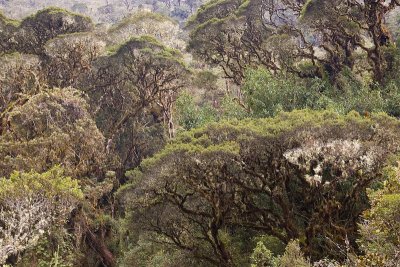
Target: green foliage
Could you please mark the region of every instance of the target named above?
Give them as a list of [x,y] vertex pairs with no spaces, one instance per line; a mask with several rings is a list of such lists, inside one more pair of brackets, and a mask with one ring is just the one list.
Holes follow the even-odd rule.
[[[206,2],[187,23],[190,34],[183,32],[180,24],[169,17],[143,10],[127,16],[116,26],[94,26],[89,18],[57,8],[47,8],[17,22],[0,13],[0,174],[8,178],[0,178],[0,264],[9,263],[14,266],[141,266],[146,267],[195,266],[310,267],[310,260],[320,260],[314,266],[339,266],[338,260],[361,267],[378,266],[391,267],[399,265],[400,199],[399,166],[390,167],[382,171],[391,155],[399,152],[400,122],[393,117],[400,117],[400,52],[386,30],[387,12],[400,4],[396,1],[359,1],[285,0],[274,6],[267,0],[220,0]],[[152,9],[184,19],[202,0],[143,1],[108,4],[96,10],[114,21],[120,9],[134,10],[136,4],[152,5]],[[96,9],[74,1],[72,9],[86,13]],[[359,248],[363,255],[351,255]]]
[[[40,10],[33,14],[23,19],[23,21],[38,17],[45,14],[53,15],[56,14],[64,14],[70,16],[84,17],[84,16],[81,15],[83,14],[74,13],[65,9],[54,6],[52,6]],[[88,21],[91,22],[91,20],[89,17],[85,17]]]
[[251,257],[251,267],[271,267],[275,266],[274,263],[274,258],[272,252],[266,248],[266,247],[262,241],[259,241],[256,246]]
[[6,199],[11,195],[22,197],[22,196],[26,196],[40,192],[47,198],[52,198],[57,196],[61,197],[66,194],[79,199],[83,197],[83,195],[77,180],[63,176],[63,170],[59,167],[55,167],[50,170],[41,174],[32,171],[28,173],[22,172],[13,172],[9,178],[0,178],[0,201]]
[[291,267],[295,266],[302,267],[310,267],[312,266],[310,262],[309,261],[305,259],[305,257],[300,248],[299,244],[300,243],[296,240],[289,242],[282,257],[279,259],[279,263],[278,266],[281,267]]
[[399,106],[400,100],[400,87],[397,81],[391,81],[385,88],[383,92],[385,103],[386,108],[385,111],[389,114],[396,117],[400,117],[400,104]]
[[302,267],[312,267],[311,263],[305,257],[303,253],[300,248],[298,240],[293,240],[288,243],[286,247],[282,256],[274,256],[272,252],[267,248],[264,242],[259,241],[254,249],[253,253],[251,256],[251,267],[291,267],[295,266]]
[[65,176],[63,171],[58,165],[44,173],[28,172],[13,172],[9,178],[0,178],[0,248],[0,264],[5,263],[9,257],[14,256],[18,257],[22,252],[28,250],[27,255],[34,257],[40,256],[44,260],[59,258],[58,252],[52,249],[51,245],[47,246],[47,250],[41,246],[46,243],[41,243],[43,236],[53,239],[57,246],[64,244],[63,238],[55,242],[57,234],[63,232],[63,227],[73,210],[83,198],[83,194],[77,180]]
[[53,229],[50,233],[52,235],[46,235],[41,238],[36,246],[26,251],[24,256],[18,264],[16,265],[17,267],[32,266],[32,262],[35,262],[35,266],[40,267],[72,267],[77,265],[82,255],[80,255],[79,251],[75,246],[73,237],[63,229]]
[[385,99],[381,90],[373,88],[359,80],[350,70],[346,68],[338,75],[336,86],[330,86],[324,94],[331,99],[335,103],[337,112],[346,113],[352,110],[362,113],[386,111]]
[[268,250],[272,253],[273,256],[278,256],[282,255],[285,251],[286,244],[282,242],[282,241],[275,237],[273,236],[263,235],[255,238],[253,239],[256,241],[257,245],[261,242],[266,248]]
[[127,26],[130,24],[133,24],[145,21],[148,21],[149,23],[160,22],[170,22],[174,24],[178,23],[169,17],[158,13],[157,13],[142,11],[138,11],[140,12],[136,12],[129,16],[125,18],[119,23],[113,26],[110,30],[111,33],[115,31],[118,31]]
[[[315,259],[330,255],[340,257],[340,253],[331,241],[322,237],[327,236],[343,246],[347,237],[354,243],[356,236],[356,217],[367,208],[366,187],[379,180],[379,173],[385,161],[385,156],[398,149],[396,137],[383,146],[381,135],[375,133],[384,131],[386,136],[395,136],[399,134],[398,121],[383,114],[374,114],[369,117],[363,117],[354,112],[344,116],[331,111],[294,111],[289,113],[281,113],[274,118],[219,121],[181,134],[158,154],[143,161],[141,167],[144,176],[141,181],[123,192],[128,212],[132,217],[129,221],[131,231],[138,228],[170,241],[171,248],[194,251],[192,257],[204,260],[214,264],[242,263],[239,256],[249,253],[236,239],[240,230],[254,231],[254,236],[267,235],[274,237],[285,243],[292,239],[300,239]],[[310,266],[304,259],[297,244],[288,246],[286,256],[281,259],[282,266]],[[352,216],[354,224],[349,225],[349,220],[342,220],[343,216]],[[218,259],[217,263],[205,257],[211,253]],[[274,192],[280,192],[280,201],[275,201]],[[358,198],[347,199],[348,194],[358,194]],[[266,249],[280,250],[269,246],[263,242]],[[209,230],[214,235],[207,240]],[[379,121],[379,130],[374,127]],[[383,154],[378,151],[391,150]],[[331,221],[327,225],[326,217]],[[213,247],[219,244],[219,249]]]
[[226,96],[222,99],[221,108],[221,118],[226,120],[235,119],[241,120],[242,119],[246,118],[251,117],[251,115],[246,109],[246,108],[239,104],[237,99],[234,99],[228,96]]
[[208,19],[217,18],[221,18],[227,16],[231,10],[239,6],[241,1],[233,0],[219,0],[217,1],[209,1],[198,8],[197,12],[188,19],[187,23],[188,27],[192,27],[193,25],[197,25],[205,23]]
[[270,72],[262,68],[258,69],[248,71],[246,75],[246,79],[243,86],[246,102],[255,117],[271,117],[282,111],[291,111],[295,109],[302,109],[315,107],[319,97],[319,91],[313,91],[314,88],[308,88],[300,81],[289,75],[287,77],[273,76]]
[[383,88],[376,88],[365,84],[359,80],[347,68],[338,75],[335,86],[326,81],[319,79],[299,79],[293,76],[289,75],[285,77],[278,76],[274,76],[267,70],[260,68],[260,69],[248,71],[243,87],[246,104],[251,110],[254,117],[269,117],[274,116],[282,111],[288,111],[307,108],[312,109],[329,109],[342,114],[346,114],[353,110],[363,114],[374,112],[386,112],[389,114],[397,116],[399,113],[398,106],[398,100],[400,96],[398,87],[396,83],[392,82]]
[[379,190],[370,190],[369,195],[371,202],[371,208],[363,213],[363,221],[360,225],[361,238],[359,240],[360,245],[365,254],[359,258],[359,265],[363,266],[375,261],[375,265],[386,266],[397,266],[400,262],[398,256],[400,249],[400,221],[399,217],[400,211],[400,175],[398,166],[391,166],[386,169],[386,179],[383,188]]
[[17,51],[29,54],[34,54],[41,55],[43,52],[43,47],[47,41],[59,35],[64,34],[79,32],[89,31],[93,29],[93,25],[91,19],[82,15],[73,13],[60,8],[50,7],[39,11],[37,13],[23,19],[18,27],[13,34],[15,37],[13,49]]
[[[39,172],[46,171],[54,165],[63,164],[67,173],[80,178],[93,175],[104,162],[104,137],[95,124],[88,110],[88,105],[81,92],[71,88],[65,88],[39,92],[31,97],[25,96],[15,102],[18,103],[4,113],[2,123],[8,120],[8,131],[0,135],[0,154],[2,158],[0,172],[1,176],[7,176],[14,170],[35,170]],[[8,154],[11,148],[14,154]]]
[[193,84],[194,83],[195,86],[199,88],[204,88],[207,90],[215,90],[216,88],[216,84],[219,77],[211,71],[201,71],[196,74]]
[[[181,266],[192,266],[207,267],[207,265],[196,264],[196,262],[185,254],[185,253],[171,248],[163,245],[164,239],[159,239],[154,236],[139,235],[142,233],[134,233],[140,237],[134,238],[129,240],[129,246],[124,252],[118,263],[118,266],[125,267],[137,266],[138,267],[158,267]],[[158,242],[152,242],[156,240]],[[132,238],[131,236],[128,238]]]
[[125,53],[131,49],[134,48],[142,49],[145,51],[151,52],[153,50],[150,48],[157,49],[163,48],[163,46],[158,40],[151,36],[145,35],[142,36],[138,37],[132,37],[127,41],[125,43],[114,46],[108,48],[109,54],[109,56],[111,56]]
[[215,121],[217,117],[216,111],[208,105],[202,106],[204,107],[199,107],[195,104],[194,99],[189,93],[183,93],[177,98],[176,105],[177,120],[180,126],[187,130],[188,130],[206,125],[208,123]]
[[3,12],[0,11],[0,25],[3,24],[7,24],[12,26],[17,27],[20,25],[20,21],[12,19],[9,18],[4,15]]

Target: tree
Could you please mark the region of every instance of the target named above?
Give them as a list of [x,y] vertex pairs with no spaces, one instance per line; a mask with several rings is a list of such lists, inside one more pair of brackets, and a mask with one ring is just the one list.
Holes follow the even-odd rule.
[[399,1],[372,1],[368,0],[360,1],[343,1],[341,0],[328,2],[316,0],[310,0],[304,5],[302,13],[311,29],[317,32],[321,37],[322,42],[318,45],[325,50],[330,58],[328,61],[334,69],[340,70],[341,67],[336,64],[342,64],[353,68],[355,59],[354,54],[357,48],[364,50],[370,65],[376,81],[381,82],[383,81],[385,69],[389,68],[391,63],[385,56],[385,48],[393,44],[390,34],[385,24],[385,18],[389,12],[393,10],[400,5]]
[[246,77],[241,88],[243,96],[241,103],[251,116],[256,117],[266,117],[273,116],[282,111],[291,111],[295,109],[330,109],[342,114],[346,114],[353,110],[363,114],[374,112],[386,112],[391,115],[396,114],[397,110],[395,103],[397,98],[397,87],[393,84],[389,87],[385,89],[370,86],[364,82],[348,68],[344,68],[340,73],[336,74],[335,85],[331,84],[327,79],[302,79],[293,74],[288,73],[275,75],[263,68],[259,68],[246,71]]
[[241,37],[244,33],[245,29],[244,25],[231,14],[240,5],[240,1],[226,0],[228,1],[219,1],[215,3],[210,3],[200,8],[195,17],[189,20],[189,27],[194,28],[190,34],[190,41],[188,47],[189,51],[201,59],[211,64],[220,66],[223,70],[227,78],[233,79],[236,83],[240,84],[244,76],[244,68],[251,63],[251,55],[247,54],[241,47]]
[[[189,72],[181,60],[181,54],[177,51],[164,46],[153,38],[146,36],[138,38],[133,38],[109,55],[98,59],[95,63],[90,77],[80,88],[86,88],[97,116],[101,122],[99,126],[107,140],[109,151],[117,152],[121,166],[132,166],[140,161],[143,156],[151,154],[164,141],[164,131],[160,124],[165,126],[171,138],[174,134],[173,106],[178,92],[186,85]],[[145,138],[154,138],[152,142]]]
[[[191,29],[189,48],[196,56],[211,64],[218,65],[224,70],[227,77],[240,84],[243,79],[245,68],[262,65],[273,73],[280,72],[292,72],[301,77],[322,77],[327,74],[333,83],[337,75],[345,68],[364,70],[366,65],[356,57],[367,59],[368,70],[373,73],[375,81],[382,83],[385,70],[390,68],[391,64],[390,57],[385,55],[386,48],[393,44],[384,22],[384,17],[400,4],[396,1],[348,1],[340,0],[327,2],[322,0],[299,1],[291,0],[250,0],[246,1],[222,0],[205,5],[188,21]],[[300,67],[305,63],[309,65],[307,73]]]
[[184,50],[185,44],[181,38],[182,32],[177,22],[170,18],[157,13],[146,11],[137,11],[124,19],[119,23],[110,28],[107,35],[105,38],[110,43],[114,45],[125,43],[133,36],[140,36],[144,35],[151,36],[156,39],[161,43],[171,48]]
[[278,266],[281,267],[289,267],[293,266],[306,267],[311,267],[311,263],[307,260],[305,258],[300,248],[299,242],[295,240],[290,242],[289,242],[282,257],[279,260]]
[[[11,108],[20,101],[23,101],[24,97],[33,95],[37,93],[40,87],[44,82],[45,78],[43,74],[40,60],[37,56],[15,53],[2,56],[0,59],[1,64],[0,69],[1,74],[0,81],[0,105],[1,119],[4,115],[4,111]],[[2,125],[0,126],[0,135],[3,131]]]
[[[189,45],[188,49],[201,59],[211,64],[220,66],[225,73],[227,78],[233,79],[237,84],[241,84],[244,77],[245,71],[248,67],[262,65],[273,72],[284,70],[296,73],[300,76],[318,76],[313,47],[306,42],[306,38],[299,28],[298,21],[301,9],[301,1],[272,1],[262,0],[246,1],[224,0],[202,6],[194,16],[188,21],[188,26],[191,30]],[[307,59],[314,67],[314,73],[302,73],[295,64],[300,59]]]
[[177,116],[177,121],[181,127],[182,127],[186,130],[191,130],[189,129],[195,128],[206,125],[206,124],[217,120],[216,110],[213,110],[210,106],[206,105],[202,107],[198,107],[194,102],[193,97],[187,93],[183,93],[177,98],[176,109]]
[[87,176],[92,177],[102,173],[103,165],[105,158],[105,144],[104,139],[88,111],[87,103],[82,97],[82,92],[69,88],[63,89],[43,90],[32,96],[25,96],[15,103],[3,113],[1,124],[2,131],[0,137],[0,154],[2,159],[0,163],[2,176],[7,176],[14,170],[35,170],[39,172],[45,171],[57,164],[62,165],[68,174],[78,178]]
[[191,15],[195,10],[200,6],[203,1],[201,0],[186,0],[185,3],[186,4],[187,4],[190,10]]
[[75,3],[71,8],[72,11],[77,12],[82,14],[86,14],[88,12],[89,8],[88,8],[87,4],[83,3]]
[[334,243],[344,244],[348,238],[354,247],[357,234],[357,221],[359,216],[368,206],[365,189],[378,180],[381,169],[389,155],[397,150],[398,121],[382,115],[375,115],[371,118],[365,118],[353,113],[343,117],[331,112],[298,111],[291,113],[284,113],[272,119],[236,121],[214,124],[182,134],[162,151],[152,158],[145,160],[141,166],[144,176],[140,181],[123,190],[132,228],[159,235],[162,243],[176,248],[200,261],[219,266],[236,266],[232,253],[233,246],[227,246],[225,234],[234,236],[241,229],[274,236],[285,243],[297,238],[301,240],[304,251],[316,260],[325,256],[342,257]]
[[92,22],[89,18],[60,9],[56,8],[48,8],[42,10],[31,16],[26,18],[19,22],[7,19],[2,14],[0,17],[0,26],[2,30],[1,38],[2,42],[0,53],[7,53],[17,51],[22,53],[31,54],[43,55],[44,46],[47,41],[59,35],[70,33],[88,31],[93,28]]
[[363,220],[360,226],[361,237],[359,241],[361,245],[361,249],[364,251],[365,255],[359,257],[358,266],[367,266],[368,262],[381,266],[398,266],[400,263],[400,238],[399,234],[400,224],[399,216],[400,206],[400,189],[399,170],[398,166],[391,166],[386,169],[386,178],[383,189],[377,190],[370,190],[369,195],[371,202],[371,208],[363,213]]
[[106,44],[92,34],[84,33],[75,33],[58,37],[57,37],[47,42],[44,48],[46,57],[43,63],[47,77],[47,81],[50,86],[60,87],[62,88],[70,86],[78,87],[81,79],[85,79],[89,74],[92,68],[92,64],[102,53]]
[[270,250],[268,250],[262,241],[258,241],[257,245],[252,254],[251,259],[252,262],[251,267],[273,267],[274,265],[274,261],[273,256]]
[[302,109],[309,108],[318,109],[319,101],[322,95],[321,91],[326,91],[325,84],[323,81],[319,80],[308,81],[291,74],[281,75],[274,75],[263,68],[259,68],[254,70],[248,70],[246,73],[246,77],[243,83],[242,89],[244,97],[243,104],[251,113],[255,117],[271,117],[282,111],[291,111],[295,109]]
[[261,241],[257,243],[257,245],[253,252],[251,259],[252,259],[252,267],[289,267],[293,266],[306,267],[312,267],[311,263],[307,260],[301,250],[300,245],[298,240],[293,240],[288,243],[282,256],[274,257],[272,254]]
[[19,22],[15,20],[8,19],[3,13],[0,13],[0,30],[1,28],[0,35],[0,55],[1,55],[6,52],[14,50],[16,45],[14,38],[14,34],[16,30],[19,25]]
[[122,0],[122,2],[125,7],[127,12],[129,12],[133,10],[134,6],[134,1],[130,0]]
[[43,173],[30,172],[26,173],[22,172],[15,172],[8,178],[0,178],[0,185],[0,264],[8,263],[15,257],[14,261],[18,261],[19,254],[36,245],[41,237],[52,228],[63,227],[71,213],[77,206],[78,202],[83,196],[77,181],[65,176],[60,167],[55,167]]

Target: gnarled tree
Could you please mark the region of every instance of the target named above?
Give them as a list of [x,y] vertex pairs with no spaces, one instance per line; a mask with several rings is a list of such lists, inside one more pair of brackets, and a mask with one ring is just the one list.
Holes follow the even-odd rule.
[[[363,57],[367,60],[369,68],[377,82],[383,82],[385,70],[391,67],[390,57],[385,56],[386,47],[390,46],[392,42],[390,35],[385,25],[385,16],[399,5],[399,1],[351,1],[339,0],[335,1],[313,0],[303,1],[289,0],[248,0],[244,1],[226,0],[221,0],[203,6],[189,22],[188,26],[192,29],[189,48],[195,55],[209,63],[221,66],[228,77],[240,84],[244,74],[244,69],[257,65],[262,65],[272,71],[287,71],[295,73],[302,77],[320,77],[326,72],[333,82],[338,74],[345,67],[352,69],[356,66],[356,57]],[[365,69],[365,66],[359,66],[358,69]]]
[[183,134],[153,158],[144,161],[142,168],[144,175],[140,181],[124,191],[131,225],[148,232],[155,233],[162,237],[158,242],[163,242],[201,261],[205,261],[217,266],[235,266],[232,247],[228,245],[226,235],[235,236],[241,229],[261,234],[272,235],[286,243],[293,239],[301,240],[306,253],[316,259],[331,256],[339,258],[343,256],[337,249],[337,244],[345,245],[347,237],[355,248],[358,216],[369,206],[365,189],[380,179],[380,172],[386,158],[400,148],[397,137],[400,133],[399,123],[394,119],[381,115],[365,118],[353,113],[346,116],[341,116],[328,112],[298,112],[284,113],[273,119],[269,119],[215,124]]
[[87,89],[92,101],[92,106],[98,119],[101,119],[100,127],[108,141],[107,142],[108,151],[118,151],[120,163],[124,166],[131,166],[138,163],[146,153],[154,150],[150,147],[146,148],[147,144],[139,145],[144,141],[141,137],[138,145],[137,138],[146,134],[153,137],[155,146],[163,140],[163,130],[160,131],[159,122],[164,122],[171,138],[174,134],[173,115],[173,105],[177,94],[187,83],[189,71],[181,60],[180,52],[167,48],[151,37],[132,38],[132,39],[117,49],[110,55],[99,58],[94,64],[91,78],[87,80],[88,83],[80,86]]
[[87,103],[82,97],[82,92],[69,88],[64,89],[44,90],[32,96],[28,96],[17,102],[3,114],[1,119],[2,131],[0,136],[1,176],[7,176],[14,170],[29,170],[44,171],[57,164],[63,165],[66,173],[75,177],[94,176],[102,171],[105,156],[104,149],[104,138],[96,126],[88,111]]
[[16,263],[20,254],[26,250],[35,246],[44,234],[57,227],[63,227],[71,212],[76,208],[79,201],[83,196],[77,181],[65,176],[59,167],[55,167],[44,173],[26,172],[15,172],[8,178],[0,178],[0,264],[12,263]]
[[93,27],[92,23],[89,18],[60,9],[56,8],[48,8],[40,11],[33,15],[22,20],[21,22],[10,20],[1,15],[0,20],[1,36],[1,40],[5,42],[0,45],[2,49],[0,53],[7,53],[16,51],[22,53],[42,55],[44,51],[44,46],[47,41],[59,35],[77,32],[90,31]]

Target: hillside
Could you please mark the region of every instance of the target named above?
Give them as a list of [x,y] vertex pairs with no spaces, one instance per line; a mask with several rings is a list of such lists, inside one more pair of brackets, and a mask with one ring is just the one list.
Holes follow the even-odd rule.
[[140,0],[92,0],[70,1],[57,0],[55,3],[53,0],[2,0],[0,3],[0,10],[10,18],[20,19],[47,7],[56,6],[62,8],[91,17],[96,23],[114,23],[120,20],[128,14],[139,9],[145,9],[160,13],[171,17],[179,21],[184,21],[202,4],[203,0],[156,0],[152,1]]
[[184,0],[142,1],[92,1],[0,0],[3,11],[0,15],[0,265],[6,267],[288,267],[400,267],[400,68],[399,1],[341,0],[219,0],[205,2]]

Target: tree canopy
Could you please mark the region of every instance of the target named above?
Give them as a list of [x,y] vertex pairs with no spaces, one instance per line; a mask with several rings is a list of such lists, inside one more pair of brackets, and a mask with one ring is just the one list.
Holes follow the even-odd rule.
[[399,1],[345,0],[216,0],[138,0],[98,1],[0,0],[0,55],[0,266],[159,267],[184,266],[253,267],[398,267],[400,263],[399,228],[400,77]]
[[284,113],[272,119],[230,122],[214,124],[185,133],[152,158],[144,161],[141,166],[143,173],[139,181],[124,189],[124,195],[132,213],[130,223],[158,235],[161,241],[197,258],[218,266],[237,266],[224,235],[225,231],[234,236],[242,229],[257,231],[273,236],[285,243],[293,239],[302,240],[305,250],[317,259],[327,256],[341,256],[333,244],[344,244],[347,237],[354,246],[357,230],[357,218],[368,206],[366,189],[379,181],[380,171],[387,157],[399,149],[399,143],[388,136],[396,134],[399,128],[397,120],[381,115],[375,115],[369,119],[353,113],[343,117],[330,112],[298,112]]

